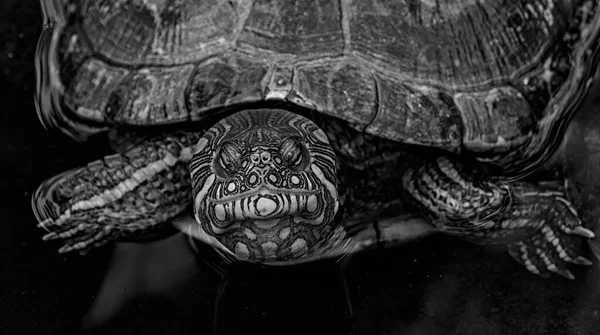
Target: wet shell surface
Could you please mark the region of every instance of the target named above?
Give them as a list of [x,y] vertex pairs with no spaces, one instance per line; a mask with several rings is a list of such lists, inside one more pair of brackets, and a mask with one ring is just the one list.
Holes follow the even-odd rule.
[[493,153],[498,165],[510,170],[511,163],[518,161],[534,164],[558,145],[554,135],[565,127],[595,77],[593,69],[598,63],[598,37],[600,30],[599,1],[535,0],[518,1],[468,0],[459,2],[370,0],[343,0],[281,1],[277,0],[235,1],[128,0],[82,1],[55,0],[44,3],[46,26],[38,47],[38,113],[45,126],[58,128],[78,140],[118,124],[153,125],[200,121],[229,107],[267,100],[283,101],[339,118],[367,133],[400,142],[435,147],[458,153],[469,152],[485,160]]

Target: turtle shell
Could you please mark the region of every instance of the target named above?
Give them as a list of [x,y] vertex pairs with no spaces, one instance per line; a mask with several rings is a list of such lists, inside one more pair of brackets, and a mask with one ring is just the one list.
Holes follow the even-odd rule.
[[436,147],[455,152],[473,152],[481,156],[490,153],[514,152],[512,160],[524,156],[524,152],[512,150],[533,142],[537,152],[548,146],[550,136],[568,120],[589,87],[594,72],[589,70],[598,64],[598,38],[600,27],[599,0],[533,0],[510,1],[490,0],[439,1],[425,0],[290,0],[220,1],[143,0],[93,1],[53,0],[43,4],[46,23],[38,48],[38,113],[45,126],[56,127],[78,139],[119,124],[152,125],[204,120],[227,107],[267,100],[283,101],[339,118],[370,134],[400,142]]

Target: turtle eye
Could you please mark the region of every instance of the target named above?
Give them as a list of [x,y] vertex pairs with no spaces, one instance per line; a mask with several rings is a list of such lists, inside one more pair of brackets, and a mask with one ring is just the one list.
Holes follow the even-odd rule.
[[302,168],[307,158],[306,151],[305,147],[303,146],[298,138],[293,137],[287,139],[282,142],[280,151],[284,162],[288,167],[300,170]]
[[218,163],[217,165],[222,169],[225,174],[229,176],[233,175],[238,169],[238,163],[241,156],[239,149],[237,146],[229,142],[226,142],[221,145],[221,148],[219,154],[216,158]]

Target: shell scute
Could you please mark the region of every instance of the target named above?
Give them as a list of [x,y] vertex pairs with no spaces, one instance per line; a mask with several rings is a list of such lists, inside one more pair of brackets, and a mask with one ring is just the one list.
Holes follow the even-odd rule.
[[253,5],[237,43],[243,48],[256,48],[281,53],[313,57],[321,55],[340,54],[344,46],[344,39],[341,26],[341,10],[338,1],[320,0],[301,0],[291,1],[269,0],[256,0]]
[[143,68],[132,73],[124,79],[120,83],[113,91],[107,103],[105,111],[106,118],[116,123],[123,123],[137,125],[147,125],[186,121],[188,116],[183,97],[188,79],[194,67],[192,64],[170,68]]
[[181,64],[185,62],[196,61],[228,48],[234,37],[239,16],[238,8],[223,0],[193,1],[126,0],[125,0],[103,0],[105,1],[86,2],[81,11],[82,26],[95,51],[116,62],[133,65],[150,64]]
[[62,64],[59,68],[59,77],[61,84],[71,82],[84,61],[93,54],[74,27],[68,25],[62,32],[58,40],[57,51],[57,58],[58,64]]
[[367,127],[366,132],[379,136],[397,141],[414,144],[429,145],[443,148],[453,151],[459,151],[462,140],[462,129],[463,125],[460,113],[450,97],[443,91],[422,87],[422,89],[414,88],[385,77],[377,76],[379,100],[377,115]]
[[330,59],[304,64],[296,67],[293,79],[295,95],[307,105],[315,106],[318,110],[350,122],[361,128],[365,126],[374,118],[376,111],[377,94],[374,80],[370,72],[358,65],[346,59]]
[[458,93],[454,95],[454,101],[462,113],[464,128],[463,143],[466,149],[475,152],[485,152],[491,150],[506,151],[524,143],[535,129],[537,122],[527,101],[521,93],[511,86],[494,88],[486,92]]
[[232,55],[231,56],[210,59],[202,63],[195,69],[189,82],[185,94],[185,101],[193,121],[205,117],[206,111],[220,107],[238,103],[256,101],[263,98],[263,82],[268,70],[268,66],[262,62]]
[[409,80],[438,85],[471,86],[505,79],[528,65],[551,46],[557,34],[565,26],[565,6],[562,1],[551,0],[545,1],[453,1],[449,2],[417,1],[383,1],[368,0],[352,2],[350,25],[351,47],[362,58],[393,72],[406,76]]
[[65,95],[65,104],[78,116],[83,119],[101,122],[107,122],[104,111],[110,95],[120,82],[129,73],[128,69],[112,66],[96,59],[91,58],[83,63],[67,89]]

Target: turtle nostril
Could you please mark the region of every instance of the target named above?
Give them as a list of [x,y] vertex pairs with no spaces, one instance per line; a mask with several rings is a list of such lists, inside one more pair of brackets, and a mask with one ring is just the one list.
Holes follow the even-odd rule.
[[261,155],[261,159],[262,163],[266,163],[270,162],[271,158],[271,154],[268,152],[262,152]]
[[250,160],[251,160],[253,164],[258,164],[260,161],[260,157],[258,153],[253,153],[252,155],[251,153]]

